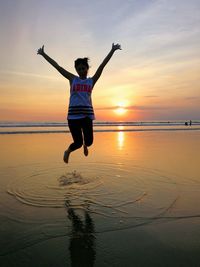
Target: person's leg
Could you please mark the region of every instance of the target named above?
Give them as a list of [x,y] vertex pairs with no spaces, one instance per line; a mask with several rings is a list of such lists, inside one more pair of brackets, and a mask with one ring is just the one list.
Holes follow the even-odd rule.
[[64,153],[64,157],[63,159],[65,163],[68,163],[70,153],[75,150],[80,148],[83,144],[83,140],[81,126],[81,121],[78,119],[74,119],[76,120],[68,120],[68,126],[69,128],[74,142],[70,144],[70,145],[66,151]]
[[84,155],[87,156],[88,154],[88,149],[87,147],[92,145],[93,141],[93,120],[87,117],[82,120],[82,126],[84,141]]
[[81,119],[76,119],[72,120],[68,120],[68,125],[74,142],[70,144],[70,147],[69,145],[71,151],[73,151],[80,148],[83,144],[82,130],[81,127],[82,127],[81,124]]

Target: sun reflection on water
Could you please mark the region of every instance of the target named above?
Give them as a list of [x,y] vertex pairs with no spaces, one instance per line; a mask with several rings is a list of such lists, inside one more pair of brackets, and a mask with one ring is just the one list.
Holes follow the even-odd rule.
[[[117,139],[118,143],[118,149],[121,150],[123,149],[124,145],[124,138],[125,140],[124,132],[123,131],[119,131],[118,133]],[[124,126],[118,126],[118,128],[119,130],[123,130],[124,128]]]

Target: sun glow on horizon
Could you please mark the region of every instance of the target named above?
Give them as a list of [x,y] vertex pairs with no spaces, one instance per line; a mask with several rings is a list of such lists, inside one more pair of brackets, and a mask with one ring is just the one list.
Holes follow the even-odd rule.
[[116,109],[113,111],[119,116],[120,116],[124,115],[127,111],[125,102],[119,102],[117,105]]

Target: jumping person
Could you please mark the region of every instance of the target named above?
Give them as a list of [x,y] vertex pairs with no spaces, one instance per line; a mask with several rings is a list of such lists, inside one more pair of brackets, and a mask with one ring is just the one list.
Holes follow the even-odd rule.
[[60,66],[51,58],[44,52],[44,45],[40,48],[38,50],[37,54],[41,55],[66,78],[70,81],[70,95],[67,120],[68,118],[68,124],[73,140],[73,142],[64,153],[63,159],[65,163],[68,163],[70,153],[75,150],[80,148],[83,146],[84,155],[87,156],[88,154],[88,146],[91,146],[93,142],[93,120],[95,119],[94,112],[92,104],[91,95],[93,88],[95,84],[101,75],[104,68],[116,50],[121,49],[121,45],[113,43],[110,51],[98,68],[96,72],[93,77],[89,78],[87,77],[89,68],[88,58],[78,58],[75,62],[75,69],[78,75],[77,76],[69,72]]

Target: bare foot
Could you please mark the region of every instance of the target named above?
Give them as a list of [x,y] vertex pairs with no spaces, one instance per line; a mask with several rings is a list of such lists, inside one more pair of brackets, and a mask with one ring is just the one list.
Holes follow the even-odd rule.
[[69,159],[69,156],[71,152],[72,151],[68,148],[64,153],[63,160],[65,163],[68,163]]
[[88,156],[89,151],[88,150],[87,146],[85,144],[83,145],[84,151],[84,155],[87,156]]

